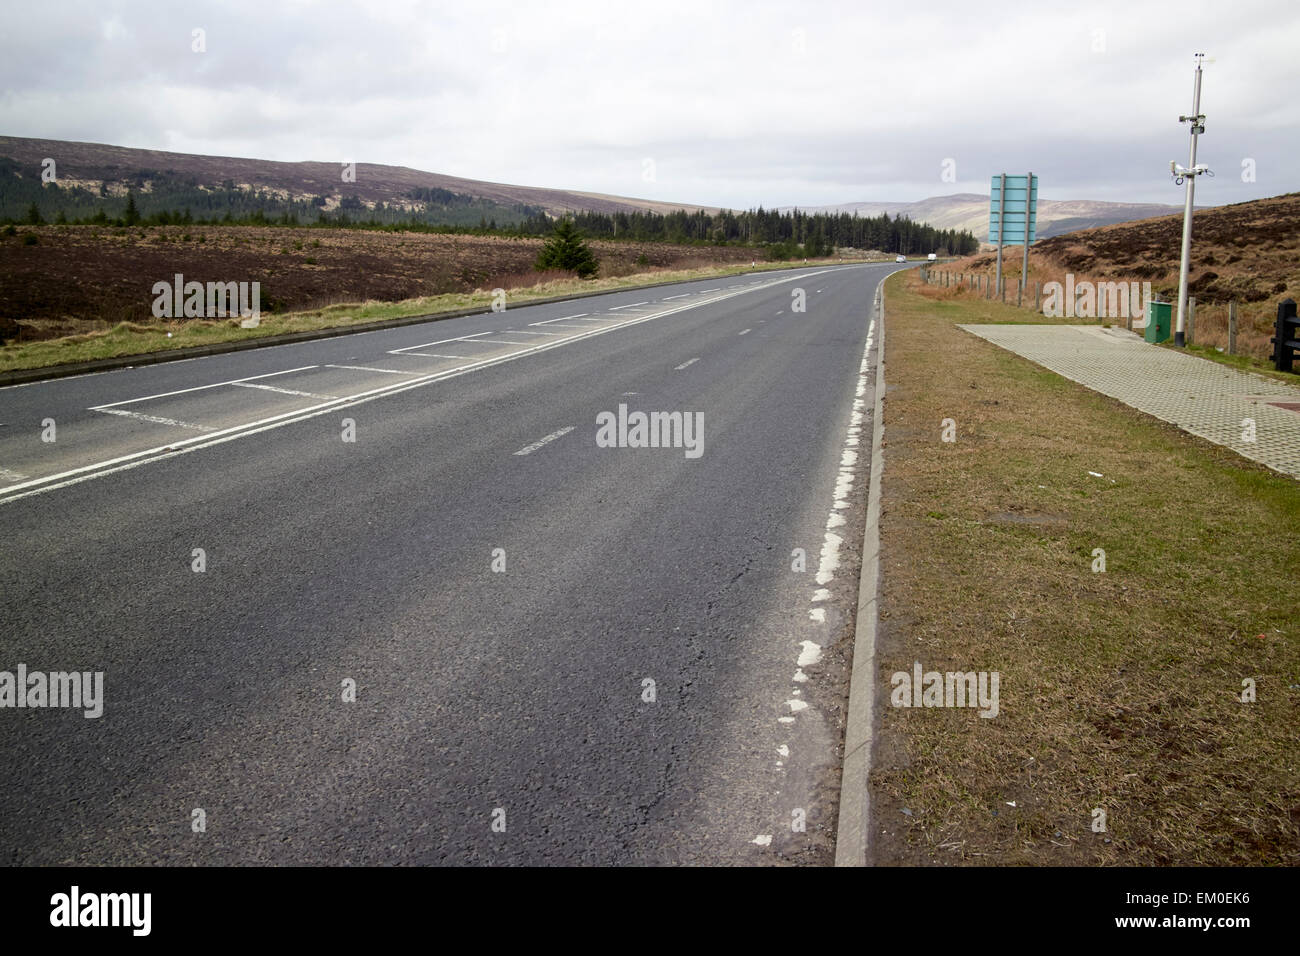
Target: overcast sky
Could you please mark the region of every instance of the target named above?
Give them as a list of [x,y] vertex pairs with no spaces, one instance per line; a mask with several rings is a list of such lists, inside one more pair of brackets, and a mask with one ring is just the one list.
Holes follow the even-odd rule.
[[[991,173],[1035,171],[1044,197],[1180,203],[1183,195],[1167,174],[1170,159],[1187,162],[1188,134],[1176,117],[1191,111],[1194,52],[1207,53],[1202,109],[1208,118],[1198,157],[1217,174],[1198,183],[1198,205],[1238,201],[1300,190],[1300,4],[1293,0],[1085,3],[857,2],[824,4],[653,0],[578,2],[421,2],[417,0],[232,0],[228,2],[63,0],[7,6],[0,38],[0,133],[262,159],[382,162],[472,178],[733,207],[918,199],[957,192],[987,192]],[[1255,182],[1242,181],[1247,160],[1253,161]]]

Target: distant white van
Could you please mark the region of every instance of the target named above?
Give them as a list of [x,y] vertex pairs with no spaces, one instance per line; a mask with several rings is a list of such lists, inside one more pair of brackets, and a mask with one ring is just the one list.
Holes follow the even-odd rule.
[[937,260],[937,253],[930,253],[927,257],[929,261],[933,261]]
[[907,261],[907,257],[901,254],[897,254],[895,262],[903,263]]

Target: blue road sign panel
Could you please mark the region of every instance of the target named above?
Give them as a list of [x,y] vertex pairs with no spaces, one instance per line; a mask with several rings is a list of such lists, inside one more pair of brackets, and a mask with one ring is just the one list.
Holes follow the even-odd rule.
[[1038,191],[1038,177],[1025,175],[1006,175],[1005,206],[1002,202],[1002,177],[996,174],[992,178],[989,223],[989,242],[1007,245],[1021,245],[1025,244],[1026,223],[1030,245],[1036,240],[1036,219]]

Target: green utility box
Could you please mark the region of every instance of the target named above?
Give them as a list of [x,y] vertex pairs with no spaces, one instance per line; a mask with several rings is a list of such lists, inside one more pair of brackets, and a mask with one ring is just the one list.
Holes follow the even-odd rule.
[[1153,344],[1163,342],[1170,338],[1172,303],[1153,301],[1147,303],[1146,325],[1144,335],[1146,341]]

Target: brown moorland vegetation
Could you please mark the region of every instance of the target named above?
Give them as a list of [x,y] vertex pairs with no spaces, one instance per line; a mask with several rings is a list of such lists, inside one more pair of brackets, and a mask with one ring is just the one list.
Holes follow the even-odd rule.
[[[1270,354],[1277,301],[1300,294],[1300,192],[1245,203],[1196,210],[1193,219],[1193,239],[1189,287],[1196,300],[1195,341],[1200,345],[1227,349],[1228,302],[1236,301],[1239,312],[1237,352],[1262,360]],[[1152,292],[1169,302],[1177,297],[1182,227],[1182,214],[1088,229],[1043,240],[1032,247],[1029,259],[1029,282],[1063,282],[1069,272],[1079,281],[1150,281]],[[941,266],[945,271],[965,275],[994,275],[996,253],[985,252]],[[1008,301],[1013,301],[1021,272],[1021,247],[1004,248],[1004,274],[1008,279]]]
[[[261,305],[266,312],[312,309],[339,302],[394,301],[480,289],[525,287],[546,278],[532,270],[543,239],[362,230],[203,225],[130,227],[50,226],[19,227],[14,234],[0,236],[0,339],[31,341],[103,330],[122,322],[152,324],[153,284],[183,274],[186,281],[260,281]],[[651,242],[591,242],[601,262],[600,277],[616,277],[653,269],[681,269],[752,261],[755,251],[738,247],[682,246]]]

